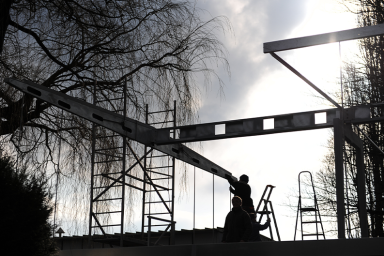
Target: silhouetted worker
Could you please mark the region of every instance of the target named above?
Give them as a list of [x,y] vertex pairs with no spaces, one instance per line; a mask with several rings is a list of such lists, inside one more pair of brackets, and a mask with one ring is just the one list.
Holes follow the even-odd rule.
[[249,239],[250,242],[255,242],[262,241],[260,235],[259,231],[264,230],[268,228],[270,224],[270,220],[269,217],[264,225],[262,225],[256,221],[256,214],[252,213],[250,216],[252,224],[252,233]]
[[239,181],[236,181],[231,178],[233,177],[227,177],[228,182],[229,182],[232,187],[230,187],[230,190],[235,196],[239,196],[242,200],[242,205],[243,209],[249,213],[253,213],[255,212],[252,198],[251,197],[251,187],[247,184],[249,180],[248,176],[244,174],[240,176]]
[[225,221],[223,237],[222,242],[228,243],[235,242],[247,242],[251,234],[251,221],[249,216],[247,212],[243,210],[242,206],[242,201],[240,197],[236,196],[232,198],[232,202],[233,208],[228,214]]

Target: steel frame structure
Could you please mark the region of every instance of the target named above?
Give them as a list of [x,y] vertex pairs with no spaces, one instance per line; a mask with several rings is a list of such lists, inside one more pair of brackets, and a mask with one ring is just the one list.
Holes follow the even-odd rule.
[[[157,151],[152,148],[145,146],[144,151],[144,164],[145,172],[150,173],[144,178],[143,183],[142,212],[142,223],[141,227],[142,239],[144,239],[144,232],[147,227],[148,240],[146,244],[150,245],[150,238],[151,228],[155,226],[159,227],[161,226],[166,228],[154,244],[156,244],[170,228],[169,236],[169,244],[173,245],[175,241],[175,231],[174,210],[175,186],[175,158],[166,154]],[[157,111],[149,111],[148,105],[146,105],[146,111],[145,123],[149,125],[158,126],[166,126],[175,127],[177,122],[176,102],[174,100],[173,109],[168,109]],[[151,182],[162,182],[162,188],[154,195],[155,190],[150,185]],[[171,219],[164,219],[164,215],[168,216]],[[171,137],[175,138],[177,134],[173,133]],[[152,219],[160,223],[153,224]],[[146,153],[151,150],[151,154]]]
[[[384,105],[384,104],[373,104],[345,109],[296,70],[278,56],[275,52],[362,38],[380,35],[384,35],[384,24],[379,25],[299,38],[264,43],[264,53],[270,53],[272,56],[336,106],[336,108],[323,110],[288,114],[211,123],[160,129],[156,129],[150,126],[132,119],[115,114],[64,94],[47,88],[29,81],[20,81],[10,78],[4,80],[9,84],[24,92],[49,103],[114,131],[127,138],[137,141],[171,156],[221,177],[232,176],[229,172],[200,155],[182,144],[184,142],[203,141],[248,136],[317,129],[334,127],[335,136],[334,142],[336,177],[338,221],[338,238],[345,238],[344,210],[343,159],[343,144],[346,140],[358,150],[358,191],[359,211],[362,237],[368,237],[368,227],[366,215],[366,206],[364,178],[364,167],[362,153],[362,141],[350,128],[350,124],[358,124],[383,121],[384,117],[374,117],[370,115],[372,108]],[[265,119],[274,119],[274,125],[273,129],[266,129],[263,124]],[[326,122],[317,124],[315,116],[323,112],[326,116]],[[215,134],[215,125],[225,125],[225,133],[219,135]],[[181,134],[174,139],[170,134]],[[137,158],[139,165],[141,160]]]

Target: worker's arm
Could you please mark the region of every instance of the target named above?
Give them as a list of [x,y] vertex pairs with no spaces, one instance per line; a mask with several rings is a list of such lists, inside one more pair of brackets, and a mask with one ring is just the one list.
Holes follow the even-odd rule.
[[260,225],[259,231],[260,230],[264,230],[268,228],[270,224],[270,220],[268,217],[268,219],[264,225]]

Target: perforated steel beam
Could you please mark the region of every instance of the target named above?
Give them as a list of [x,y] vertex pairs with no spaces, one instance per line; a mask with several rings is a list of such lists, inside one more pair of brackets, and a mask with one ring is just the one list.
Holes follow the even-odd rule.
[[[340,118],[341,109],[334,108],[329,109],[305,112],[287,114],[281,115],[267,116],[255,118],[234,120],[228,121],[208,123],[195,125],[183,126],[172,128],[163,128],[152,131],[157,134],[153,136],[156,144],[160,145],[165,144],[169,144],[177,142],[182,143],[186,142],[203,141],[223,139],[239,137],[253,136],[286,132],[309,130],[334,127],[334,118]],[[364,106],[360,106],[344,109],[344,121],[347,123],[352,123],[356,124],[383,121],[384,117],[379,117],[371,118],[370,114],[371,108],[376,106],[369,105]],[[216,134],[216,127],[222,125],[226,128],[223,134]],[[171,138],[170,135],[174,128],[180,135],[175,139]],[[264,124],[269,120],[273,125],[273,127],[269,127]],[[316,119],[320,120],[316,122]]]
[[370,26],[328,33],[315,35],[284,40],[275,41],[271,42],[264,43],[264,53],[269,53],[301,48],[330,43],[358,39],[375,36],[382,35],[384,34],[384,24],[378,24],[380,25]]
[[21,81],[6,77],[5,82],[25,93],[33,96],[48,103],[86,119],[118,133],[121,135],[146,145],[194,166],[223,178],[228,176],[232,177],[231,173],[189,148],[179,143],[173,143],[170,145],[155,145],[153,142],[155,141],[156,129],[153,127],[135,120],[109,111],[102,108],[59,92],[53,90],[29,81]]

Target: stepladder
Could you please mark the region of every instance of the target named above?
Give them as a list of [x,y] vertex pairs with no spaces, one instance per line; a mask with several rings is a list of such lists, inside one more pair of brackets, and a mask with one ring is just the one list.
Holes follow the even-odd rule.
[[[306,237],[316,236],[316,240],[319,240],[319,237],[322,237],[325,241],[325,235],[322,223],[314,186],[313,182],[312,175],[309,171],[303,171],[298,174],[299,195],[299,199],[298,203],[295,230],[294,240],[296,240],[297,226],[298,226],[299,216],[300,214],[300,225],[301,237],[302,241]],[[309,185],[312,191],[307,191],[306,203],[305,203],[302,196],[301,181],[301,177],[304,173],[309,174]]]
[[256,220],[260,223],[263,219],[263,217],[266,217],[267,219],[271,219],[270,217],[272,216],[272,221],[274,222],[271,222],[268,229],[269,229],[270,237],[273,241],[274,240],[273,233],[272,225],[273,225],[275,230],[275,234],[277,235],[278,241],[282,241],[281,240],[277,224],[276,219],[271,200],[270,200],[272,192],[275,187],[271,185],[267,185],[264,191],[256,209],[255,212],[257,215]]

